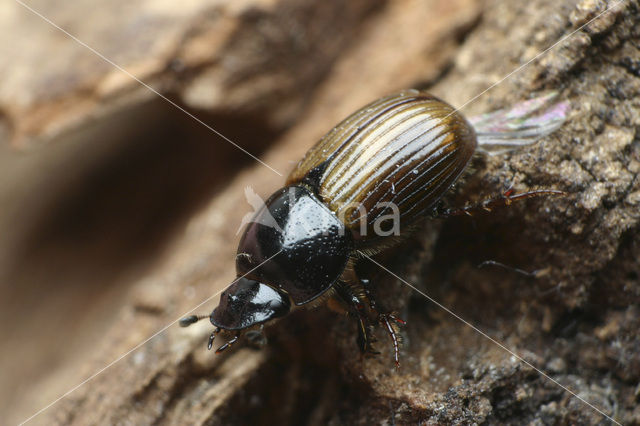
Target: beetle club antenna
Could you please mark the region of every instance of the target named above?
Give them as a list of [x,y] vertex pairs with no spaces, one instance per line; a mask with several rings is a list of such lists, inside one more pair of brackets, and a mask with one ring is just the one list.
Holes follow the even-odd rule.
[[209,315],[193,315],[185,317],[184,317],[179,320],[179,325],[182,327],[187,327],[193,324],[202,319],[209,318]]

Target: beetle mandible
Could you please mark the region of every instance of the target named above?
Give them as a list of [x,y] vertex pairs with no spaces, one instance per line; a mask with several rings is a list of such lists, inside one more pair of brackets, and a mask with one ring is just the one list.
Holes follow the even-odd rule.
[[[358,321],[358,346],[363,353],[377,353],[372,346],[371,327],[381,324],[391,337],[396,367],[399,361],[398,326],[405,323],[394,314],[380,310],[374,299],[370,281],[357,273],[363,253],[369,255],[385,250],[414,230],[417,224],[426,217],[446,217],[509,204],[513,201],[541,195],[560,194],[560,191],[540,190],[517,194],[509,191],[497,198],[459,209],[439,209],[438,202],[464,171],[475,152],[496,153],[527,145],[557,129],[564,120],[567,103],[553,103],[555,92],[523,102],[507,111],[498,111],[468,120],[449,104],[423,91],[407,90],[372,102],[349,116],[330,131],[307,152],[287,178],[285,186],[274,193],[245,229],[238,247],[236,259],[237,279],[221,294],[220,303],[210,315],[184,317],[179,324],[185,326],[208,317],[215,328],[207,342],[210,350],[217,334],[223,330],[231,334],[232,338],[215,352],[221,352],[237,341],[242,333],[284,316],[294,309],[317,304],[318,300],[333,299]],[[380,231],[389,218],[394,226],[402,225],[401,232]]]

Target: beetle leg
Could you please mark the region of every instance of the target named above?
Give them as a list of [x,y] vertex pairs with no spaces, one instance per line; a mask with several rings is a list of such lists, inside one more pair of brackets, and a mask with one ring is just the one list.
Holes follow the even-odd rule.
[[214,340],[221,330],[218,326],[211,334],[209,338],[208,344],[207,346],[208,350],[211,350]]
[[218,354],[222,352],[231,346],[239,340],[240,335],[238,332],[234,337],[227,342],[221,346],[216,350],[216,354]]
[[364,353],[378,354],[378,352],[373,349],[372,344],[375,340],[370,330],[370,322],[364,304],[359,297],[355,293],[348,283],[338,282],[335,287],[339,297],[349,308],[349,312],[357,318],[358,322],[358,333],[357,342],[361,352]]
[[399,368],[399,351],[401,340],[397,327],[406,325],[405,321],[397,317],[392,313],[380,313],[374,296],[371,281],[366,278],[362,278],[357,264],[356,263],[355,271],[363,290],[369,302],[369,306],[372,312],[376,315],[377,321],[380,325],[383,325],[392,342],[394,357],[396,368]]
[[394,353],[394,360],[397,370],[400,366],[399,357],[399,349],[401,340],[397,329],[397,325],[405,325],[406,322],[398,318],[393,314],[380,314],[378,319],[384,326],[392,342]]
[[356,276],[359,282],[368,301],[369,307],[372,312],[376,315],[378,315],[378,309],[377,304],[373,295],[373,291],[372,287],[371,282],[368,278],[364,278],[364,274],[360,267],[361,263],[357,262],[355,265],[354,270]]
[[372,294],[371,284],[369,279],[362,278],[358,278],[362,286],[369,303],[369,308],[370,308],[372,312],[377,313],[378,311],[377,304]]
[[438,208],[432,213],[433,218],[445,218],[453,216],[458,216],[465,215],[472,216],[477,213],[482,212],[490,212],[497,207],[509,206],[512,202],[540,196],[562,196],[568,193],[557,190],[536,190],[515,194],[513,189],[509,187],[501,196],[489,199],[470,205],[460,208]]

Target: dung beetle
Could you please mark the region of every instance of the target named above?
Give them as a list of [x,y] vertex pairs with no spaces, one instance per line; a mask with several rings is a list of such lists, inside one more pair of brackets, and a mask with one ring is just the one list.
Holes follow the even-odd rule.
[[399,358],[398,326],[405,323],[390,312],[382,311],[374,299],[370,281],[361,275],[359,265],[362,258],[388,249],[413,231],[424,217],[444,217],[486,210],[518,200],[535,196],[561,193],[553,190],[539,190],[515,195],[510,191],[499,197],[459,209],[443,209],[439,200],[462,174],[475,152],[495,153],[527,145],[557,129],[563,123],[567,103],[554,103],[554,93],[520,103],[508,111],[499,111],[467,120],[450,105],[423,91],[408,90],[374,101],[352,114],[331,130],[309,150],[287,178],[285,186],[274,193],[246,227],[239,243],[236,258],[237,279],[221,294],[220,303],[209,316],[186,316],[179,322],[183,327],[208,317],[215,328],[207,344],[210,350],[216,335],[223,329],[233,337],[216,351],[222,351],[237,341],[241,333],[286,315],[296,308],[316,305],[320,301],[331,300],[358,321],[358,346],[363,353],[377,353],[372,346],[371,328],[382,324],[391,338],[396,366]]

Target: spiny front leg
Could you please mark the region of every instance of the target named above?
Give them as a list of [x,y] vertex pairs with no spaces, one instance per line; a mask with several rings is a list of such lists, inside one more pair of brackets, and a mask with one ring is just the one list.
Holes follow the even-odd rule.
[[369,353],[372,354],[376,354],[380,353],[374,350],[372,344],[375,340],[371,332],[370,327],[371,326],[368,314],[364,303],[351,286],[347,283],[341,281],[336,284],[336,293],[339,298],[348,308],[349,313],[356,317],[358,321],[358,329],[357,344],[363,354]]
[[376,322],[384,327],[392,343],[394,354],[394,361],[397,369],[400,365],[399,360],[399,353],[402,339],[399,333],[398,326],[402,326],[407,325],[405,321],[399,318],[393,313],[381,313],[379,309],[373,293],[371,282],[368,278],[363,277],[364,273],[356,264],[356,275],[365,295],[369,302],[369,306],[372,312],[376,317]]

